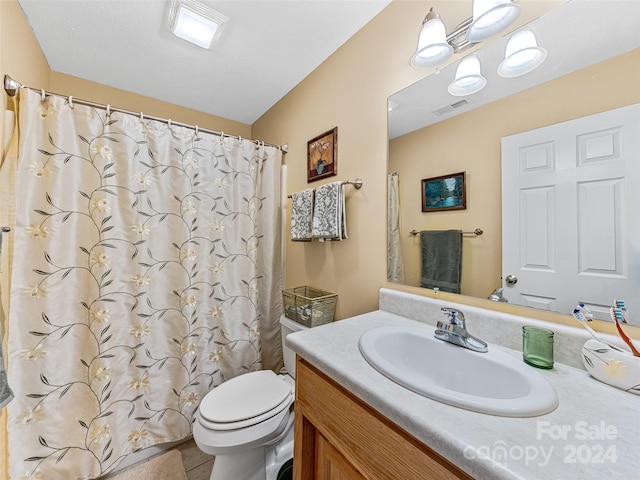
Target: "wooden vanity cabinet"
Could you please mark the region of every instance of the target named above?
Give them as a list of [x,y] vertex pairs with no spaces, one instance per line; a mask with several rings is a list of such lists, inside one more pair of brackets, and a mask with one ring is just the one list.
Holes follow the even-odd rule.
[[467,479],[471,477],[395,424],[307,362],[298,357],[296,373],[295,428],[294,453],[294,480],[395,480]]

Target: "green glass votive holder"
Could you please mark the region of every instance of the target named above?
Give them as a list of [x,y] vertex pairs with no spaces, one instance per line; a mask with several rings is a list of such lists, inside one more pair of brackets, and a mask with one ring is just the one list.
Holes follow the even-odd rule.
[[554,339],[554,332],[547,329],[530,326],[523,326],[523,359],[525,363],[534,367],[544,369],[552,369],[554,364],[554,353],[553,349]]

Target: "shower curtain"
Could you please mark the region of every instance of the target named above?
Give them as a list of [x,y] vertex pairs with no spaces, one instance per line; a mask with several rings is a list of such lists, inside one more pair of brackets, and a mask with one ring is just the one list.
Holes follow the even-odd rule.
[[388,249],[387,278],[389,282],[398,283],[405,283],[403,253],[400,232],[400,215],[399,192],[399,175],[396,173],[390,173],[387,178],[388,204],[388,223],[387,227],[388,237]]
[[188,437],[196,408],[209,389],[241,373],[278,366],[280,358],[278,319],[281,309],[279,174],[282,152],[277,148],[128,115],[72,104],[63,97],[49,96],[43,101],[40,95],[24,88],[19,94],[19,154],[8,155],[2,167],[3,183],[16,188],[3,189],[4,219],[12,228],[12,258],[2,271],[12,273],[2,284],[10,284],[8,371],[15,398],[9,406],[10,473],[13,479],[91,479],[110,471],[127,454],[155,444]]

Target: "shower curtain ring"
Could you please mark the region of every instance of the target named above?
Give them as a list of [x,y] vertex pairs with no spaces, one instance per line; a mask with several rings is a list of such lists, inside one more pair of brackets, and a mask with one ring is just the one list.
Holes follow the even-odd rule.
[[144,116],[143,112],[140,112],[140,121],[144,121]]
[[46,98],[46,93],[44,89],[42,89],[41,92],[41,101],[44,102],[45,102]]
[[172,120],[170,119],[168,119],[167,123],[170,129],[172,128]]
[[111,113],[110,106],[108,103],[106,106],[107,117],[110,117]]
[[197,136],[199,133],[199,127],[197,124],[195,127],[195,135]]
[[74,107],[73,102],[73,96],[69,96],[68,98],[68,102],[71,109],[75,108]]

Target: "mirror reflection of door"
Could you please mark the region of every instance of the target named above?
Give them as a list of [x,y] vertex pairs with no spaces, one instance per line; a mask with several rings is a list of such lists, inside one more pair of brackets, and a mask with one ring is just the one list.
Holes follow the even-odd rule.
[[[640,187],[640,104],[629,106],[502,138],[503,250],[503,277],[504,295],[512,303],[568,313],[582,300],[593,312],[596,318],[607,319],[614,299],[624,299],[632,311],[640,307],[636,289],[640,279]],[[504,280],[512,274],[519,280],[513,285]]]

